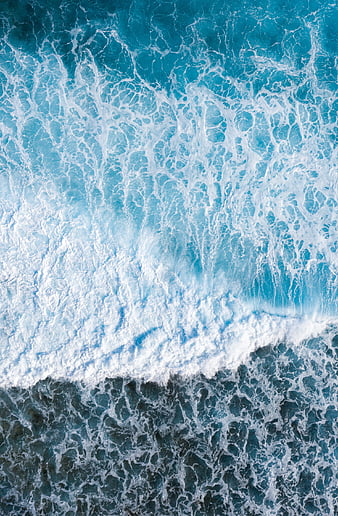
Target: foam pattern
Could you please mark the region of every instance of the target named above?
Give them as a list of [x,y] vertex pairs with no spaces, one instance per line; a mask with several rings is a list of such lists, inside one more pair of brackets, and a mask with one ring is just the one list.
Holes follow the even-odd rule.
[[[92,2],[43,1],[1,3],[1,152],[0,197],[1,266],[0,273],[2,337],[1,383],[27,384],[49,375],[93,379],[120,372],[155,378],[170,372],[212,372],[225,364],[237,363],[258,345],[266,345],[303,327],[303,338],[328,324],[337,314],[337,107],[334,59],[335,7],[303,2],[261,5],[181,2]],[[244,334],[245,345],[237,344]]]
[[184,380],[180,377],[171,378],[166,387],[125,378],[108,379],[90,389],[78,383],[45,380],[28,389],[13,388],[0,393],[1,426],[0,513],[16,516],[46,514],[80,515],[84,514],[117,515],[245,515],[294,516],[311,514],[334,516],[338,508],[336,443],[338,434],[337,421],[337,339],[332,328],[325,339],[313,339],[294,349],[282,342],[273,348],[260,348],[246,363],[235,371],[224,370],[208,381],[203,375]]
[[69,0],[1,0],[0,9],[0,514],[15,516],[59,515],[166,515],[335,516],[337,512],[337,387],[338,281],[337,68],[338,16],[336,3],[311,0]]

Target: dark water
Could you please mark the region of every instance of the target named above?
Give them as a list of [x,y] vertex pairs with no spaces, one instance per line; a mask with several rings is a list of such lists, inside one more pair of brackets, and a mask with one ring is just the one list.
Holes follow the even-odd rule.
[[48,514],[83,515],[263,515],[335,515],[338,509],[337,458],[338,430],[337,381],[338,335],[327,345],[319,339],[294,350],[281,343],[273,349],[265,348],[252,355],[247,364],[239,367],[237,372],[221,371],[211,380],[199,375],[190,379],[172,378],[165,387],[124,378],[108,379],[91,389],[80,384],[47,379],[28,389],[15,388],[1,392],[1,466],[0,470],[1,500],[1,514],[22,515]]

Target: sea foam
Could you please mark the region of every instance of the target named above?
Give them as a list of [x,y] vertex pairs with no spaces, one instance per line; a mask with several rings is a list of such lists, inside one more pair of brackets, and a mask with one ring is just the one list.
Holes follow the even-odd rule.
[[[294,29],[288,31],[282,43],[276,35],[276,46],[259,48],[253,27],[236,61],[228,56],[223,44],[207,40],[208,29],[201,18],[187,28],[187,41],[173,37],[170,50],[160,47],[160,35],[150,42],[125,27],[123,9],[109,17],[83,20],[81,13],[76,23],[67,21],[67,45],[55,36],[36,34],[36,47],[23,44],[9,16],[3,15],[1,120],[0,229],[1,234],[0,303],[2,341],[0,383],[26,385],[48,376],[96,381],[106,376],[124,374],[163,381],[172,373],[191,374],[200,371],[210,375],[223,366],[235,367],[255,349],[287,338],[296,343],[333,326],[337,311],[337,170],[335,89],[329,75],[323,76],[320,56],[332,51],[323,44],[320,21],[305,20],[300,29],[308,48],[303,61],[299,61],[301,53],[290,41]],[[283,43],[285,52],[282,58],[275,49]]]

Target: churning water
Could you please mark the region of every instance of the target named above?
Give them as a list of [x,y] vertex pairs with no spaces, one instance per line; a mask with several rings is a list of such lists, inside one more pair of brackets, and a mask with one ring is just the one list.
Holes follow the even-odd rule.
[[280,0],[2,0],[0,4],[0,382],[1,386],[0,513],[16,515],[278,515],[337,514],[337,425],[338,267],[337,82],[338,10],[336,2]]

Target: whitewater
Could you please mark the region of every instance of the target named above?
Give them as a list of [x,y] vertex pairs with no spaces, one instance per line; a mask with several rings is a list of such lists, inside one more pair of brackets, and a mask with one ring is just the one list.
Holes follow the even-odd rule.
[[338,247],[337,100],[338,10],[336,1],[296,0],[1,0],[0,13],[0,514],[12,516],[185,516],[333,516],[337,515],[338,371]]
[[[172,18],[173,27],[162,27],[161,16],[146,16],[150,31],[125,29],[126,8],[112,10],[103,18],[85,13],[70,6],[63,33],[57,25],[52,33],[33,25],[32,34],[20,33],[20,25],[2,7],[1,98],[1,271],[1,384],[6,385],[28,385],[48,376],[95,381],[119,374],[158,380],[168,378],[171,373],[193,374],[200,371],[211,375],[224,366],[237,366],[255,349],[287,338],[296,344],[311,336],[330,332],[337,323],[337,212],[336,85],[320,64],[330,54],[318,19],[305,19],[281,37],[276,22],[253,12],[246,44],[229,54],[221,20],[208,19],[207,7],[202,5],[181,35],[183,12]],[[256,40],[264,25],[272,46],[260,48]],[[59,23],[57,7],[51,7],[46,15],[45,25]],[[239,15],[228,37],[234,37],[244,20]],[[220,41],[207,41],[210,25]]]

